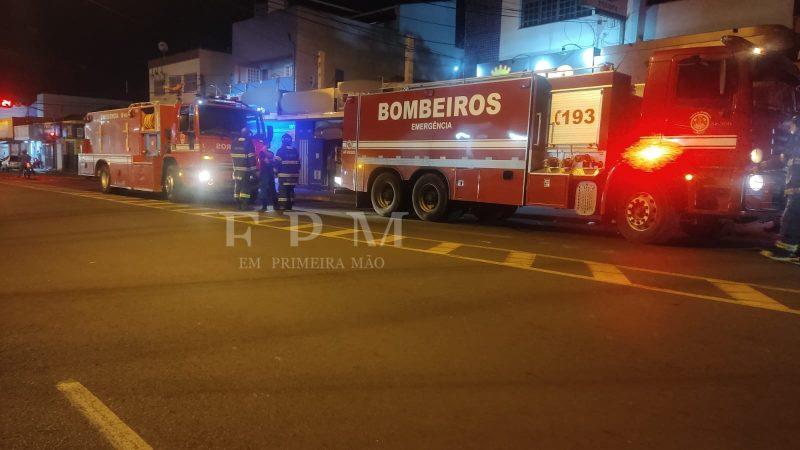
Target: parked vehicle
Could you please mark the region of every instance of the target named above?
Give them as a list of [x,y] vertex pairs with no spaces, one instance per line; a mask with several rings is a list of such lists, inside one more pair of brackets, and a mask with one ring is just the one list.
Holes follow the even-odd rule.
[[3,171],[20,170],[20,159],[18,155],[9,155],[0,161],[0,167]]
[[653,53],[643,97],[636,97],[628,75],[612,71],[548,79],[531,73],[413,85],[391,91],[351,96],[345,102],[341,185],[359,193],[382,216],[410,208],[421,220],[444,220],[466,210],[491,220],[511,215],[519,206],[530,205],[573,210],[588,221],[615,222],[623,237],[638,243],[666,242],[680,230],[702,236],[717,232],[723,220],[742,220],[779,215],[782,208],[782,173],[757,172],[757,163],[772,156],[770,131],[798,110],[799,70],[783,55],[769,53],[738,37],[725,37],[721,46],[665,50]]
[[259,112],[238,101],[213,98],[200,98],[189,104],[135,103],[126,108],[95,112],[88,114],[85,132],[88,143],[78,158],[79,174],[98,177],[103,193],[115,188],[120,188],[162,193],[167,199],[174,200],[188,194],[232,189],[232,166],[230,153],[232,141],[244,126],[250,128],[256,141],[257,150],[261,150],[271,137],[265,129]]

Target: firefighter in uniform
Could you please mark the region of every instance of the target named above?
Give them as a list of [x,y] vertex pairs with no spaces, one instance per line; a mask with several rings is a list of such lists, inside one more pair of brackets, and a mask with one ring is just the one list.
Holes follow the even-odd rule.
[[234,198],[238,205],[239,210],[243,210],[247,208],[251,197],[251,192],[256,182],[256,157],[254,147],[249,129],[243,128],[241,131],[241,136],[234,141],[232,145],[231,154],[233,164]]
[[276,161],[278,164],[278,182],[279,186],[278,199],[278,205],[280,209],[287,210],[291,210],[294,198],[294,189],[299,180],[300,167],[300,163],[298,151],[292,145],[292,137],[288,134],[282,135],[282,146],[277,150]]
[[259,154],[259,171],[260,193],[262,204],[261,212],[271,211],[275,203],[276,194],[275,189],[275,156],[268,148]]
[[800,117],[795,117],[784,123],[776,132],[774,138],[776,149],[780,151],[782,159],[786,167],[786,179],[785,188],[786,204],[780,225],[780,231],[779,238],[772,249],[762,251],[762,255],[775,260],[800,264],[800,255],[798,251],[800,246],[800,128]]

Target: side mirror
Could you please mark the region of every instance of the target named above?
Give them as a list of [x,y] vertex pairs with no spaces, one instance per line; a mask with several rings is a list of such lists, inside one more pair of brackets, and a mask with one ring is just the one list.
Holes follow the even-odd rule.
[[172,138],[172,129],[170,128],[168,128],[164,130],[164,134],[166,142],[169,143],[171,142]]

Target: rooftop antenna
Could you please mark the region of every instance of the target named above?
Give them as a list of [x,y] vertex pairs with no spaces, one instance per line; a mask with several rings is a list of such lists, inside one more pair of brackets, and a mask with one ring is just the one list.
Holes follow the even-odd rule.
[[159,41],[157,45],[159,51],[161,52],[162,56],[162,65],[160,69],[159,70],[162,75],[164,74],[165,56],[169,49],[167,43],[163,41]]

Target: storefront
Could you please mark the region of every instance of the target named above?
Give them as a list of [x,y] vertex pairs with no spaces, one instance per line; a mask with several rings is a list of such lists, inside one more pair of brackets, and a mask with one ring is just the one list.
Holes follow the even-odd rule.
[[281,137],[285,134],[291,135],[300,156],[301,166],[299,185],[310,189],[331,190],[336,186],[334,179],[337,175],[341,159],[342,133],[342,113],[334,113],[291,115],[284,116],[270,115],[265,117],[265,125],[273,127],[274,138],[270,148],[275,152],[281,145]]

